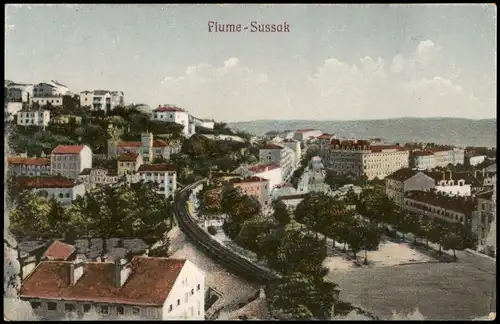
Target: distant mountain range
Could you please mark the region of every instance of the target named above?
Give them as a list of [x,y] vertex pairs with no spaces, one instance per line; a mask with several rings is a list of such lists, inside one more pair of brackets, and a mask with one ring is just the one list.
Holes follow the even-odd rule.
[[439,144],[450,144],[460,146],[473,146],[496,147],[497,118],[479,120],[455,118],[397,118],[395,119],[336,121],[279,120],[262,120],[228,123],[230,127],[257,135],[261,135],[269,131],[276,131],[290,129],[300,129],[313,128],[342,137],[357,138],[381,138],[388,142],[431,142]]

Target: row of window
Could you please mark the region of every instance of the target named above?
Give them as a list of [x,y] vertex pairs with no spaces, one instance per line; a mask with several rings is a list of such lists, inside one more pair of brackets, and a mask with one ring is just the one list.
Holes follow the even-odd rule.
[[[185,303],[188,303],[189,299],[189,296],[193,296],[195,292],[195,290],[193,289],[191,289],[190,292],[186,292],[185,295]],[[171,304],[170,303],[168,310],[168,312],[170,312],[172,311],[174,306]],[[180,297],[177,301],[176,306],[180,306],[181,305],[181,301]],[[197,286],[196,290],[198,291],[201,289],[201,285],[199,284],[197,284]],[[198,311],[198,315],[200,315],[199,309]],[[192,313],[191,315],[193,315]]]
[[34,97],[33,102],[35,102],[40,104],[49,103],[49,102],[52,103],[61,104],[62,102],[62,100],[60,99],[54,99],[56,100],[52,99],[51,100],[47,99],[40,99],[36,98],[36,100]]
[[10,166],[12,169],[12,167],[16,168],[20,168],[24,170],[27,169],[45,169],[50,170],[50,166],[36,165],[28,165],[24,164],[22,165]]
[[[107,305],[99,305],[96,310],[101,314],[106,315],[110,315],[113,308],[116,315],[125,315],[125,306],[119,306],[111,307]],[[77,308],[77,305],[73,303],[64,303],[64,312],[76,312]],[[58,311],[58,304],[55,302],[46,302],[48,312],[49,311]],[[43,309],[43,303],[36,301],[31,301],[30,303],[32,308],[35,310]],[[134,315],[140,316],[142,310],[138,307],[132,307],[130,312]],[[83,309],[83,313],[87,313],[91,311],[93,305],[89,304],[83,304],[82,311]],[[152,313],[156,313],[156,309],[151,308]]]
[[431,212],[435,214],[443,216],[462,222],[464,221],[464,217],[457,214],[452,213],[439,208],[431,207],[415,202],[410,201],[406,201],[405,204],[425,211]]
[[[57,195],[53,193],[52,195],[51,193],[51,197],[57,197],[62,199],[63,198],[71,198],[71,194],[69,193],[64,193],[66,194],[61,193],[57,194]],[[49,196],[49,193],[45,190],[41,190],[39,191],[42,196],[47,197]]]
[[75,161],[79,159],[79,155],[78,154],[72,155],[60,155],[57,154],[53,155],[53,160],[56,161]]

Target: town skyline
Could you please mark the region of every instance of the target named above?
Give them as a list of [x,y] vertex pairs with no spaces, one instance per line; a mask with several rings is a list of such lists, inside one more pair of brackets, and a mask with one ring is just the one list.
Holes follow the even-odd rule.
[[[364,120],[409,117],[449,117],[479,119],[496,118],[496,7],[487,5],[452,6],[448,5],[418,6],[373,5],[369,6],[209,6],[179,5],[175,6],[141,5],[102,6],[98,5],[60,6],[8,5],[6,11],[6,79],[27,84],[57,79],[76,93],[86,90],[101,89],[124,91],[126,103],[144,103],[154,107],[163,104],[175,104],[185,108],[197,116],[230,122],[252,120]],[[214,33],[208,31],[207,21],[244,24],[253,21],[290,24],[290,33]],[[45,30],[50,37],[37,37],[36,30]]]

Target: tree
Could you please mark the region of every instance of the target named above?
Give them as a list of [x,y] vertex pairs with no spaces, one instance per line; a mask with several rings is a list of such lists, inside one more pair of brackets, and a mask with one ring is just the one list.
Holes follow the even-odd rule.
[[154,257],[168,257],[170,254],[169,250],[170,248],[171,241],[167,234],[165,233],[160,241],[155,244],[151,249],[148,254],[149,256]]
[[444,237],[446,233],[446,224],[443,223],[443,221],[436,219],[432,219],[430,223],[430,227],[429,236],[430,241],[434,243],[439,245],[439,249],[438,253],[441,254],[441,253]]
[[[259,249],[259,242],[257,242],[255,238],[262,233],[267,234],[274,228],[275,224],[273,221],[268,218],[261,215],[256,215],[242,223],[239,234],[237,237],[237,242],[244,247],[252,251],[257,252]],[[261,255],[263,253],[258,253]]]
[[256,198],[252,196],[242,195],[239,190],[232,187],[227,187],[222,190],[221,207],[223,212],[231,217],[231,221],[240,224],[251,217],[260,213],[261,211],[261,207],[259,202]]
[[291,216],[286,205],[283,201],[278,200],[274,200],[272,204],[273,212],[273,216],[276,221],[282,226],[286,225],[290,222],[291,218]]
[[372,223],[367,221],[360,217],[356,217],[358,218],[353,218],[350,229],[346,237],[347,242],[352,251],[355,258],[357,257],[357,253],[362,250],[365,250],[365,259],[364,263],[367,264],[367,250],[375,250],[378,248],[381,238],[381,234],[377,226]]
[[461,249],[463,244],[463,238],[459,232],[455,230],[451,230],[445,234],[442,241],[442,245],[445,250],[453,250],[453,254],[455,261],[456,259],[456,250]]
[[323,279],[318,279],[299,273],[293,273],[286,276],[280,280],[269,286],[267,293],[267,299],[271,316],[274,318],[284,320],[312,320],[316,319],[323,320],[331,319],[332,313],[332,309],[338,301],[339,291],[336,284],[324,281]]

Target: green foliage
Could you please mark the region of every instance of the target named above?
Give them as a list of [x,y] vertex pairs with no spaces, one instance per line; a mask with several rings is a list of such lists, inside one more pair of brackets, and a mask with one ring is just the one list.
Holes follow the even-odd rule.
[[170,238],[165,233],[161,239],[153,248],[149,251],[148,255],[152,257],[168,257],[170,254],[169,250],[171,242]]
[[324,181],[334,190],[343,187],[344,185],[351,184],[362,187],[366,185],[368,181],[366,175],[361,176],[357,176],[353,174],[347,174],[345,175],[336,173],[329,169],[326,173]]
[[258,251],[260,246],[258,242],[254,239],[262,233],[267,234],[274,228],[276,224],[270,219],[261,215],[255,215],[241,224],[240,231],[236,239],[237,243],[251,251]]
[[232,187],[228,186],[222,190],[221,199],[221,206],[222,212],[230,216],[230,220],[235,223],[240,224],[261,212],[261,207],[259,201],[255,197],[242,194],[240,191]]
[[329,320],[332,316],[332,310],[335,304],[339,302],[338,297],[340,292],[336,284],[312,277],[299,273],[292,273],[268,287],[267,298],[270,312],[272,317],[279,320]]
[[291,216],[285,203],[279,200],[275,200],[277,201],[273,201],[272,205],[273,209],[273,218],[281,225],[286,225],[290,222],[291,218]]
[[135,183],[137,184],[101,187],[86,193],[83,197],[79,197],[67,208],[63,208],[55,200],[48,200],[40,195],[22,194],[18,203],[11,215],[11,227],[14,233],[20,237],[42,238],[74,236],[79,237],[137,237],[153,242],[159,239],[171,224],[172,211],[165,197],[155,192],[153,183]]

